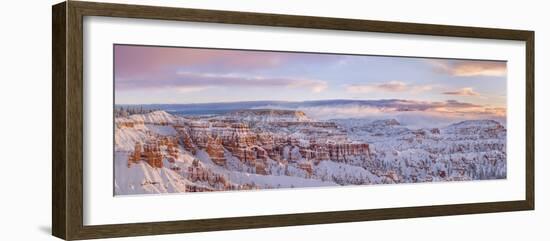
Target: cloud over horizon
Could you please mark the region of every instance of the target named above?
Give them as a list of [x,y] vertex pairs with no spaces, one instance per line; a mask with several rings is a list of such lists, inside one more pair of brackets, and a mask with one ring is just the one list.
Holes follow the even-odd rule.
[[421,126],[426,123],[431,123],[437,120],[442,125],[448,124],[462,120],[481,119],[490,119],[497,120],[505,124],[506,120],[506,108],[487,105],[481,105],[454,100],[440,101],[427,101],[396,99],[389,100],[372,100],[354,101],[350,100],[346,101],[324,101],[319,103],[311,102],[279,104],[274,105],[260,106],[255,108],[295,109],[304,111],[307,115],[316,119],[325,120],[345,118],[378,119],[382,119],[395,118],[401,121],[405,121],[407,124]]
[[469,61],[461,60],[457,60],[429,59],[428,61],[435,69],[438,72],[449,74],[453,76],[463,77],[482,76],[486,76],[501,77],[506,76],[507,72],[507,65],[505,61],[485,61],[467,60]]
[[352,93],[369,93],[382,91],[383,92],[403,92],[407,91],[416,92],[420,92],[432,90],[433,87],[430,85],[411,85],[406,83],[402,81],[391,81],[383,83],[383,82],[379,83],[369,84],[355,84],[349,85],[345,87],[347,92]]
[[469,87],[465,87],[454,91],[449,91],[443,92],[441,93],[447,95],[464,96],[479,96],[480,94],[474,91],[473,88]]

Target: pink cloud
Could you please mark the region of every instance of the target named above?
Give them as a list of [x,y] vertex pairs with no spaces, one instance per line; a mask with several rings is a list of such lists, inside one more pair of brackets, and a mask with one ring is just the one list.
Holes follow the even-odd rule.
[[327,83],[321,80],[292,77],[273,77],[260,74],[256,70],[270,69],[284,65],[294,66],[295,64],[328,61],[335,61],[339,56],[298,53],[259,51],[186,48],[122,45],[115,45],[114,49],[115,73],[115,87],[119,90],[174,88],[186,92],[198,91],[213,86],[275,86],[293,88],[305,88],[317,93],[327,89]]
[[495,76],[499,77],[506,76],[507,72],[507,67],[506,62],[502,61],[489,61],[467,60],[428,60],[434,67],[436,71],[452,75],[453,76],[467,77],[472,76]]
[[365,84],[355,84],[346,86],[346,91],[350,93],[364,93],[381,92],[379,91],[386,92],[403,92],[407,91],[418,92],[428,91],[432,89],[432,85],[411,85],[401,81],[390,81],[385,83]]
[[286,64],[298,62],[325,61],[334,61],[339,56],[309,54],[305,53],[298,53],[263,51],[232,50],[191,48],[163,47],[149,46],[115,45],[114,49],[115,63],[115,76],[123,78],[133,78],[145,75],[152,75],[156,73],[169,71],[181,68],[195,67],[208,72],[225,71],[248,71],[257,69],[270,68]]
[[466,88],[462,88],[458,90],[452,91],[443,92],[442,94],[448,95],[465,96],[479,96],[480,94],[474,91],[473,88],[467,87]]
[[[173,88],[185,92],[199,91],[209,87],[220,86],[243,86],[248,87],[265,86],[276,87],[299,88],[304,88],[316,93],[325,90],[328,86],[325,81],[313,79],[293,78],[269,77],[232,74],[200,73],[180,71],[175,73],[168,73],[163,75],[147,76],[140,78],[124,79],[126,78],[119,78],[115,85],[118,90],[147,89],[152,89]],[[149,80],[155,78],[154,82]]]

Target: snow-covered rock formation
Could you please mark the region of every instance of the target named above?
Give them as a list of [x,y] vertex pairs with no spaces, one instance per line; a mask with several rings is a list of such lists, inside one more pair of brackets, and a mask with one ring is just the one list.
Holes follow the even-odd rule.
[[410,129],[393,119],[370,121],[359,119],[346,119],[319,121],[307,117],[303,112],[295,110],[247,109],[211,116],[181,116],[158,111],[115,118],[115,195],[134,194],[215,191],[347,185],[495,179],[506,178],[506,128],[497,122],[492,120],[475,120],[459,122],[443,128]]

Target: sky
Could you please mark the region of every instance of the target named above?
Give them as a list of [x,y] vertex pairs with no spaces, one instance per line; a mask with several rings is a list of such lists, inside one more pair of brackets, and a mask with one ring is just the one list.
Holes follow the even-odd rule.
[[395,99],[418,101],[425,103],[467,103],[487,110],[506,111],[506,61],[465,60],[401,57],[333,54],[211,49],[146,46],[114,45],[115,75],[115,104],[178,104],[270,100],[293,101],[336,99],[355,99],[362,100]]

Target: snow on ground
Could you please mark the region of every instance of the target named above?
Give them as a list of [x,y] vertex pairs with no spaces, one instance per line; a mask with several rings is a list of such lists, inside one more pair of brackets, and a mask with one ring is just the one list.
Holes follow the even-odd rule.
[[[177,147],[179,154],[174,163],[168,163],[166,146],[162,148],[164,168],[154,168],[142,160],[128,166],[128,155],[134,151],[136,143],[144,143],[162,136],[178,136],[173,124],[181,124],[186,120],[159,110],[147,114],[133,115],[127,118],[117,118],[115,132],[115,177],[114,190],[116,195],[131,194],[184,192],[188,186],[219,190],[220,184],[204,179],[192,181],[186,171],[199,167],[209,178],[222,176],[229,185],[268,189],[273,188],[312,187],[346,185],[443,181],[506,178],[506,128],[498,122],[490,120],[464,121],[441,128],[410,129],[393,119],[370,121],[357,119],[333,120],[338,126],[333,129],[313,126],[314,122],[284,127],[269,124],[278,121],[276,114],[290,114],[285,112],[270,112],[268,119],[257,115],[257,111],[251,114],[255,121],[261,122],[252,129],[251,133],[260,132],[295,138],[299,144],[281,146],[281,156],[286,162],[278,162],[269,158],[265,163],[265,169],[268,175],[257,174],[253,164],[243,162],[233,155],[228,149],[224,148],[226,164],[222,166],[215,164],[204,149],[185,150],[181,144]],[[350,140],[355,143],[368,143],[371,154],[368,159],[348,159],[345,163],[328,160],[323,160],[315,164],[303,158],[299,146],[308,146],[311,135],[327,137],[333,140]],[[311,165],[311,174],[305,171],[300,164]],[[301,118],[301,113],[289,113],[295,115]],[[201,135],[208,135],[204,129]],[[135,125],[128,125],[131,121]]]
[[156,111],[145,114],[138,114],[129,116],[129,119],[143,123],[148,124],[159,124],[161,123],[166,124],[170,124],[174,123],[178,121],[178,118],[164,111]]
[[135,147],[135,143],[142,142],[140,143],[145,143],[149,136],[145,130],[146,129],[126,128],[115,128],[115,149],[118,151],[133,151]]
[[263,186],[267,188],[290,187],[303,187],[326,186],[338,185],[335,182],[320,180],[301,177],[281,175],[262,175],[250,173],[252,169],[241,163],[240,165],[235,163],[240,163],[240,161],[233,157],[230,159],[233,164],[234,169],[232,170],[228,168],[216,165],[211,161],[207,153],[200,149],[195,156],[210,168],[217,173],[225,175],[230,182],[238,184],[248,184],[252,183],[259,186]]
[[178,133],[177,132],[173,126],[163,125],[146,124],[146,129],[152,132],[152,133],[164,136],[174,136]]
[[177,133],[173,126],[148,124],[144,125],[139,125],[133,128],[115,128],[115,149],[122,151],[133,151],[136,143],[145,143],[156,135],[165,136],[175,136]]
[[356,185],[365,184],[375,183],[379,182],[380,178],[374,175],[370,172],[361,167],[330,161],[323,161],[314,169],[315,173],[314,172],[315,176],[319,177],[323,180],[335,182],[341,184],[351,183]]
[[129,167],[127,165],[128,154],[124,152],[117,152],[115,154],[115,195],[124,194],[135,194],[158,193],[185,192],[185,186],[188,182],[175,172],[167,168],[154,168],[145,162],[142,161]]

